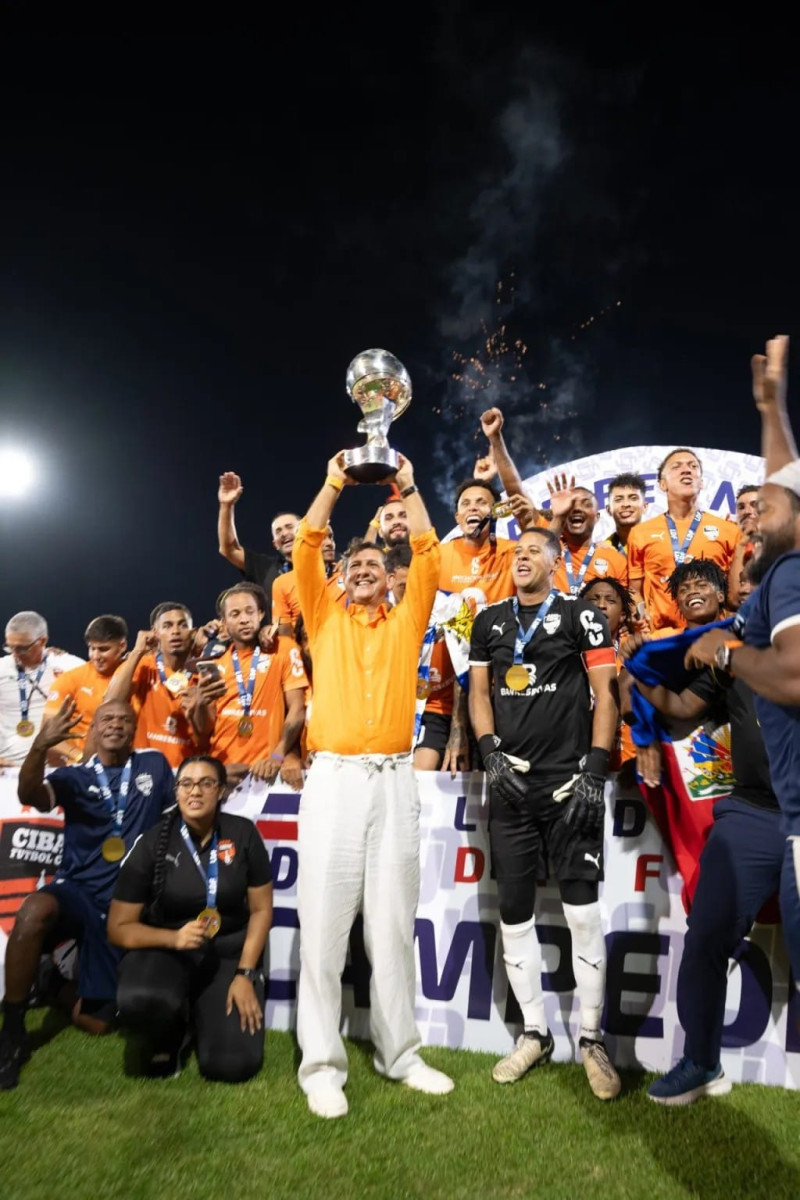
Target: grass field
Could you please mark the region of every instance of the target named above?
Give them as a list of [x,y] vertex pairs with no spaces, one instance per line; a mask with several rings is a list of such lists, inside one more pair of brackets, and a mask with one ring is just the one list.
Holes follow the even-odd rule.
[[15,1092],[0,1093],[0,1194],[1,1200],[203,1198],[278,1200],[353,1197],[529,1197],[740,1198],[800,1198],[800,1094],[754,1085],[737,1086],[730,1096],[668,1111],[646,1099],[647,1076],[626,1073],[622,1097],[606,1105],[592,1098],[581,1066],[548,1065],[511,1087],[499,1087],[489,1078],[493,1056],[460,1051],[426,1050],[426,1060],[455,1077],[457,1090],[443,1098],[427,1097],[384,1081],[372,1072],[369,1046],[350,1042],[349,1117],[328,1123],[310,1116],[295,1080],[296,1046],[290,1034],[268,1033],[265,1067],[255,1081],[237,1087],[204,1083],[192,1058],[178,1079],[139,1081],[124,1076],[122,1037],[92,1041],[39,1010],[28,1017],[36,1049]]

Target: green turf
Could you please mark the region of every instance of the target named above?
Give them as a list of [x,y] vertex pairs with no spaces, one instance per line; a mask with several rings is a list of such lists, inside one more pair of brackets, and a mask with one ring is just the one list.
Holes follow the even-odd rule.
[[755,1085],[737,1086],[729,1096],[670,1111],[651,1103],[644,1093],[649,1077],[626,1073],[621,1098],[605,1105],[592,1097],[581,1066],[547,1065],[514,1086],[499,1087],[489,1077],[493,1056],[446,1050],[425,1051],[426,1060],[455,1077],[457,1090],[443,1098],[423,1096],[380,1079],[372,1070],[368,1046],[350,1042],[349,1117],[329,1123],[310,1116],[295,1080],[296,1046],[290,1034],[268,1033],[265,1067],[255,1081],[236,1087],[203,1082],[192,1059],[180,1077],[164,1081],[135,1080],[124,1076],[122,1037],[92,1040],[37,1011],[28,1018],[37,1048],[15,1091],[0,1094],[0,1196],[5,1200],[123,1200],[205,1198],[277,1200],[353,1197],[497,1198],[676,1197],[800,1199],[800,1095]]

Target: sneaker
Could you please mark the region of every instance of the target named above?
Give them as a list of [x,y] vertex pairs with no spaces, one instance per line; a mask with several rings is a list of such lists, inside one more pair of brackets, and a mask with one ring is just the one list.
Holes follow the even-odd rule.
[[621,1080],[610,1060],[604,1042],[580,1037],[579,1044],[582,1060],[591,1089],[596,1097],[604,1101],[614,1099],[621,1091]]
[[515,1082],[521,1078],[532,1068],[547,1061],[554,1051],[554,1040],[549,1031],[544,1035],[537,1032],[525,1032],[518,1038],[515,1049],[508,1055],[495,1064],[491,1075],[494,1081],[502,1084]]
[[648,1090],[648,1097],[656,1103],[675,1106],[687,1105],[704,1096],[722,1095],[731,1092],[732,1082],[725,1077],[720,1062],[712,1069],[706,1069],[684,1055],[672,1069],[652,1084]]
[[348,1112],[348,1103],[343,1091],[339,1085],[330,1080],[324,1080],[312,1088],[307,1094],[308,1109],[316,1116],[327,1119],[332,1119],[345,1116]]
[[408,1074],[400,1081],[405,1085],[414,1090],[433,1095],[445,1095],[454,1089],[454,1081],[444,1073],[433,1068],[421,1062],[410,1070]]
[[30,1046],[28,1036],[24,1032],[18,1036],[11,1035],[4,1030],[0,1035],[0,1091],[14,1089],[18,1084],[20,1070],[30,1056]]
[[180,1041],[173,1035],[155,1044],[149,1043],[142,1073],[148,1078],[173,1078],[179,1076],[188,1056],[192,1038],[191,1030],[187,1028],[180,1034]]

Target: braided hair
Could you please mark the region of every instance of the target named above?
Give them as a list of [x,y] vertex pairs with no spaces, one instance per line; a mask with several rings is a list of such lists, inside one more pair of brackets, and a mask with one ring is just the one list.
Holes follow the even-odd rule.
[[[158,926],[163,918],[162,907],[166,873],[166,855],[172,832],[181,817],[180,810],[177,804],[163,816],[160,826],[155,848],[155,864],[151,897],[147,911],[147,923]],[[225,765],[218,759],[209,755],[194,755],[184,760],[179,767],[176,778],[176,785],[186,765],[194,763],[205,763],[212,767],[221,787],[225,787],[227,783],[227,775]]]

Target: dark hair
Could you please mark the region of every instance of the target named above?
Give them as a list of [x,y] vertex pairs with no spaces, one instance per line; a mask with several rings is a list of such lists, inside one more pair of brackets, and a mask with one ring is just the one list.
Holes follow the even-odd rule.
[[[164,815],[159,826],[154,855],[155,860],[151,896],[147,912],[148,924],[158,924],[162,918],[162,908],[166,869],[166,855],[172,831],[180,818],[180,811],[177,804]],[[218,759],[209,755],[195,755],[187,758],[180,764],[176,777],[176,784],[185,766],[194,763],[205,763],[212,767],[220,785],[224,787],[227,783],[227,773],[224,764]]]
[[243,582],[227,589],[219,596],[220,612],[220,616],[224,617],[226,609],[226,603],[228,598],[234,594],[246,594],[252,596],[255,600],[259,608],[262,612],[266,612],[268,608],[267,598],[264,589],[259,585],[249,582]]
[[104,614],[93,619],[87,627],[83,638],[88,643],[92,642],[121,641],[126,639],[128,635],[128,626],[122,617],[108,614]]
[[385,557],[385,562],[387,573],[391,573],[402,567],[409,568],[413,557],[413,551],[408,543],[398,543],[387,551]]
[[611,491],[617,488],[626,488],[638,491],[644,496],[646,492],[647,485],[642,475],[630,472],[623,472],[614,477],[608,485],[607,494],[610,496]]
[[298,514],[290,510],[280,510],[271,518],[271,525],[282,516],[290,516],[299,522],[301,519]]
[[160,602],[152,611],[150,615],[150,623],[153,628],[156,623],[166,612],[173,611],[182,611],[188,619],[190,625],[194,624],[191,612],[186,605],[176,602]]
[[473,487],[487,490],[492,496],[495,503],[501,499],[501,493],[490,483],[473,477],[463,480],[457,487],[454,499],[454,508],[457,509],[460,498],[464,491]]
[[541,537],[546,544],[552,551],[555,557],[561,556],[562,550],[561,543],[559,538],[551,529],[538,526],[534,526],[524,530],[520,535],[520,539],[527,534],[535,534]]
[[702,462],[694,450],[688,447],[677,447],[669,452],[658,466],[657,474],[660,481],[664,470],[668,461],[678,453],[687,453],[692,455],[696,460],[700,468],[701,476],[702,474]]
[[687,580],[695,578],[707,581],[725,597],[727,592],[727,582],[724,574],[719,565],[709,559],[699,558],[678,565],[669,578],[669,588],[673,599],[677,600],[678,590]]
[[383,557],[385,563],[388,551],[382,546],[376,543],[366,540],[361,537],[356,537],[351,539],[347,546],[343,557],[348,560],[355,554],[363,550],[377,550]]
[[587,598],[587,595],[596,584],[606,584],[616,592],[621,602],[624,620],[629,624],[633,615],[633,601],[630,591],[617,578],[607,577],[597,577],[583,586],[579,594],[579,598]]
[[751,484],[744,484],[736,491],[735,498],[737,500],[744,494],[750,492],[758,492],[760,489],[760,485],[756,484]]

